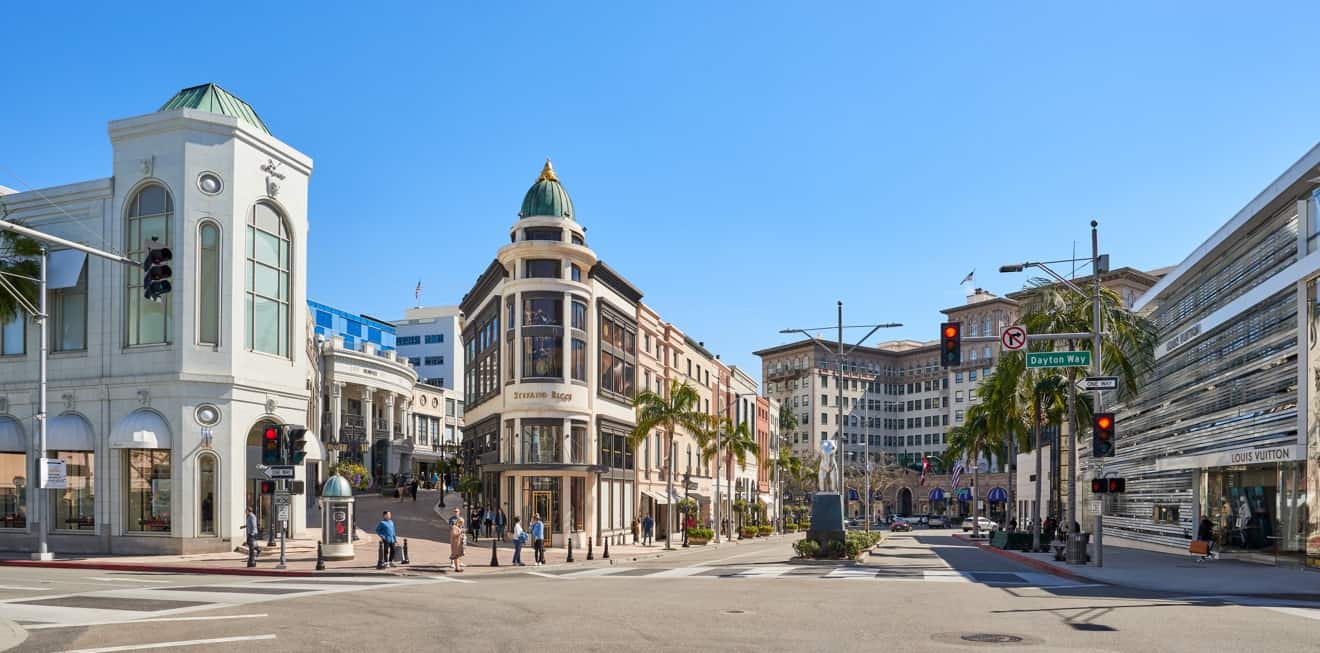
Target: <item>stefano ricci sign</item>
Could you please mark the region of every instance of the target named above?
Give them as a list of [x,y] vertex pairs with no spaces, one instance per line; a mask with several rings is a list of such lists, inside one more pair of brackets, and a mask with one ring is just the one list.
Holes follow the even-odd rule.
[[1288,445],[1264,448],[1248,448],[1184,457],[1160,459],[1156,461],[1156,469],[1160,471],[1263,464],[1301,460],[1305,460],[1305,445]]
[[572,394],[561,392],[549,392],[542,391],[538,392],[513,392],[511,397],[515,400],[547,400],[565,402],[572,400]]

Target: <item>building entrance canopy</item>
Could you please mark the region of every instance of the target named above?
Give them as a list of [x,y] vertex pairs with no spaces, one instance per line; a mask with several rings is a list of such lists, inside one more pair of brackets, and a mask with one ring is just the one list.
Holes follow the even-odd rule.
[[1156,461],[1156,470],[1166,471],[1263,464],[1292,461],[1305,460],[1305,445],[1285,445],[1265,448],[1245,448],[1200,455],[1160,459]]
[[172,449],[172,438],[170,428],[159,415],[151,411],[139,410],[128,415],[115,426],[111,434],[110,443],[111,448],[146,449]]

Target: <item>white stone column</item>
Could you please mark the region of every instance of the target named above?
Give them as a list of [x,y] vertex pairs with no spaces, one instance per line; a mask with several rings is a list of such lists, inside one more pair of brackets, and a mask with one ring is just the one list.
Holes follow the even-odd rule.
[[332,382],[330,386],[330,396],[329,400],[331,413],[330,433],[328,437],[323,433],[323,442],[332,443],[331,451],[328,457],[331,465],[337,464],[339,457],[338,445],[341,441],[342,413],[342,395],[343,387],[342,383]]
[[[561,477],[560,492],[560,530],[563,535],[562,540],[558,545],[566,547],[568,538],[573,536],[569,514],[571,510],[570,498],[572,478],[571,476]],[[577,544],[575,541],[574,545],[576,549]]]
[[361,390],[363,419],[366,445],[363,456],[363,462],[368,474],[374,476],[373,460],[374,438],[373,392],[371,388],[363,386]]
[[394,427],[395,423],[396,395],[392,392],[387,392],[385,396],[385,425],[387,446],[385,469],[387,474],[401,473],[401,453],[396,451]]

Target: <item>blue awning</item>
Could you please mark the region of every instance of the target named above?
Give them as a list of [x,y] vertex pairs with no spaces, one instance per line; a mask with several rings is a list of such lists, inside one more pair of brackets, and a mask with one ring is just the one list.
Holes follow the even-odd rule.
[[987,498],[991,502],[1008,502],[1008,494],[1004,488],[1000,487],[994,487],[989,493]]
[[937,501],[943,501],[945,498],[945,493],[943,489],[938,487],[931,490],[929,494],[929,500],[934,502]]
[[861,501],[860,496],[855,488],[848,488],[848,501]]

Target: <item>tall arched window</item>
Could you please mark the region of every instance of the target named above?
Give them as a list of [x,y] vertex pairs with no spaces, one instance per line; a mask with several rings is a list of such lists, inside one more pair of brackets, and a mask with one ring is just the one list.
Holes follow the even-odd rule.
[[220,336],[220,279],[221,275],[220,258],[220,231],[217,225],[211,222],[202,222],[198,232],[198,243],[197,336],[199,344],[218,345]]
[[218,461],[216,455],[209,453],[202,453],[198,459],[198,494],[199,507],[198,536],[213,536],[217,534],[216,523],[218,514],[219,502],[217,487],[217,479]]
[[265,203],[257,203],[251,212],[247,230],[245,314],[245,343],[249,350],[288,357],[290,353],[289,341],[290,323],[290,239],[284,219],[273,207]]
[[[172,249],[169,225],[172,219],[173,207],[171,196],[162,185],[150,184],[140,189],[127,204],[125,255],[135,260],[143,260],[148,247],[167,247]],[[139,270],[126,269],[126,345],[165,344],[169,339],[170,294],[166,294],[158,301],[145,299],[142,285],[143,277]]]

